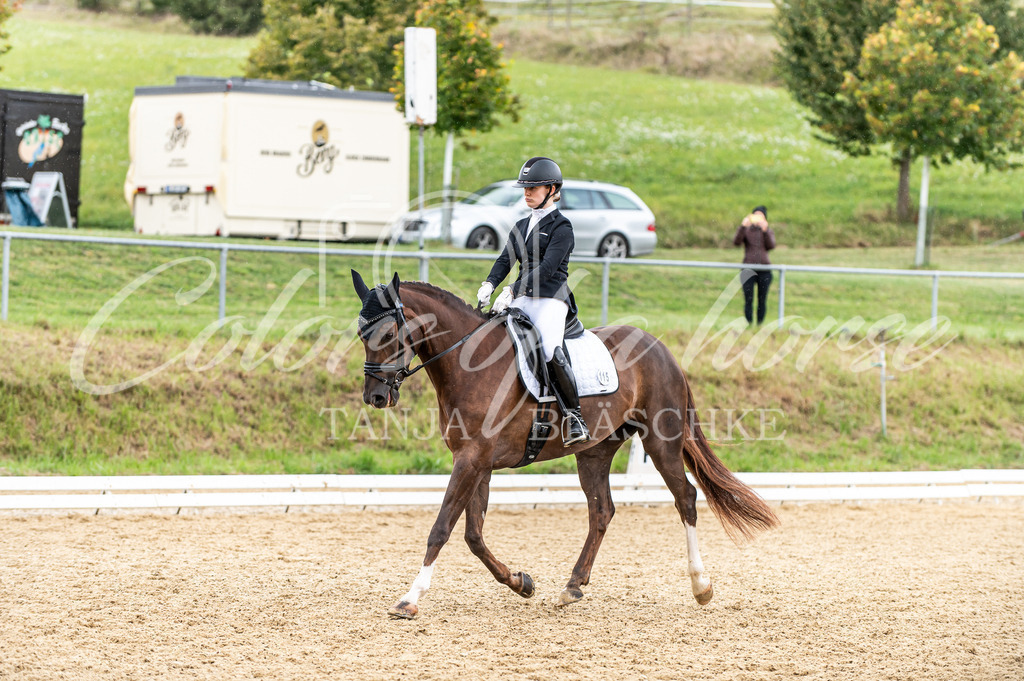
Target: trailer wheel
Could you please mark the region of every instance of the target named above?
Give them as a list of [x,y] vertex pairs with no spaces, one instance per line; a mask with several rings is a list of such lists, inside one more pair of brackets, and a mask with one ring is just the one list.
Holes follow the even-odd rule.
[[494,251],[498,249],[498,240],[497,235],[493,229],[488,226],[478,226],[472,230],[467,240],[466,247],[472,249],[485,250]]

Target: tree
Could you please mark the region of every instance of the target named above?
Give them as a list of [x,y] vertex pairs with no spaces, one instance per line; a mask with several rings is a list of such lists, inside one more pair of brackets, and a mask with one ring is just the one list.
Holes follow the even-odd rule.
[[194,32],[201,33],[240,36],[254,34],[261,26],[263,0],[171,0],[167,6],[184,20]]
[[[774,29],[779,45],[776,66],[781,79],[796,101],[810,110],[809,122],[821,131],[819,138],[852,156],[872,154],[879,142],[859,102],[841,89],[848,72],[858,77],[864,40],[894,18],[897,6],[889,0],[776,0],[777,9]],[[1024,23],[1010,0],[979,0],[976,10],[1000,35],[999,58],[1013,51],[1024,51]],[[897,215],[902,222],[910,218],[909,187],[910,158],[897,155],[892,159],[899,168],[899,186],[897,194]]]
[[[521,107],[520,99],[510,89],[508,75],[503,71],[502,46],[491,41],[489,31],[494,19],[488,15],[481,0],[426,0],[415,16],[415,26],[435,29],[437,34],[438,117],[433,131],[447,135],[444,175],[446,207],[449,201],[452,155],[455,137],[471,132],[487,132],[499,124],[501,115],[517,121]],[[405,93],[404,82],[403,43],[396,46],[393,91],[400,108],[404,105]],[[448,240],[448,222],[450,212],[446,210],[443,231]]]
[[9,52],[12,46],[9,41],[9,34],[2,27],[13,15],[17,11],[21,8],[21,2],[18,0],[0,0],[0,56]]
[[[490,41],[489,29],[495,20],[487,14],[481,0],[426,0],[415,16],[415,26],[433,28],[437,31],[438,118],[434,130],[439,134],[453,133],[461,135],[471,131],[487,132],[499,123],[499,116],[507,115],[517,122],[521,104],[518,97],[509,89],[509,76],[503,71],[502,46]],[[404,44],[396,45],[393,92],[400,107],[404,104],[404,71],[402,59]]]
[[394,47],[401,41],[404,28],[413,20],[416,4],[414,0],[264,0],[264,27],[257,44],[250,55],[246,70],[246,76],[276,79],[316,80],[340,87],[352,87],[363,90],[387,90],[391,84],[395,61]]
[[776,55],[776,66],[782,81],[797,102],[810,110],[809,122],[825,134],[819,138],[852,156],[869,155],[876,140],[857,102],[838,95],[846,73],[856,69],[859,62],[864,39],[887,21],[891,13],[889,0],[778,0],[774,29],[780,48]]
[[967,158],[991,168],[1006,168],[1013,152],[1021,150],[1024,139],[1024,94],[1021,81],[1024,76],[1024,65],[1014,52],[996,60],[999,42],[995,30],[960,0],[901,0],[895,19],[866,40],[858,74],[849,73],[841,89],[859,102],[875,135],[902,154],[935,156],[943,163]]

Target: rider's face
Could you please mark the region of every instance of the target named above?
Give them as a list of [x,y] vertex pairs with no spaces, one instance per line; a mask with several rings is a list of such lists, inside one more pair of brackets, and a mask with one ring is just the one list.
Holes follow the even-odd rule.
[[532,209],[540,208],[542,203],[547,195],[551,188],[550,186],[538,186],[534,187],[524,187],[524,194],[527,205]]

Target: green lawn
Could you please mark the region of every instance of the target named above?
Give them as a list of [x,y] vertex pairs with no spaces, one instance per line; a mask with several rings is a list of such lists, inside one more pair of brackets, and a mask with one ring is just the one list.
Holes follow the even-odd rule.
[[[915,227],[893,225],[886,217],[895,200],[896,174],[886,158],[849,159],[821,143],[785,90],[518,60],[509,66],[513,89],[522,96],[525,111],[519,124],[506,123],[486,135],[470,135],[456,155],[457,185],[468,192],[494,180],[514,177],[524,158],[541,153],[558,159],[567,176],[607,180],[632,186],[657,214],[662,245],[684,247],[725,245],[737,221],[755,205],[765,203],[783,244],[793,247],[828,245],[904,245],[912,243]],[[132,221],[121,192],[129,159],[127,145],[128,110],[135,86],[169,84],[179,74],[226,76],[240,74],[253,39],[216,38],[164,32],[141,24],[111,27],[99,21],[63,20],[48,12],[21,11],[9,23],[13,50],[2,58],[3,87],[88,94],[82,182],[81,222],[84,226],[129,227]],[[953,243],[984,241],[1019,229],[1022,204],[1019,189],[1024,171],[988,175],[975,165],[958,163],[932,172],[931,203],[936,209],[938,242]],[[427,133],[425,185],[429,194],[440,189],[443,139]],[[412,178],[416,178],[416,138],[412,136]]]
[[[317,256],[295,254],[238,253],[230,255],[227,287],[230,330],[217,331],[216,253],[19,241],[12,242],[10,320],[0,328],[0,355],[16,360],[0,364],[0,470],[10,473],[406,472],[447,470],[451,460],[438,437],[415,437],[432,429],[433,389],[421,374],[406,383],[400,410],[389,414],[361,410],[363,348],[352,337],[351,324],[358,310],[347,271],[354,266],[375,282],[397,269],[405,279],[418,278],[414,259],[375,264],[372,257],[337,256],[326,259],[326,307],[320,306]],[[743,470],[852,470],[1024,466],[1020,413],[1024,375],[1024,292],[1019,285],[990,282],[943,283],[940,312],[951,320],[932,340],[928,324],[931,284],[903,278],[867,279],[849,276],[791,275],[786,294],[788,314],[801,317],[782,331],[725,331],[742,313],[738,295],[712,315],[713,306],[732,276],[716,271],[618,265],[612,270],[609,318],[644,325],[661,338],[687,369],[703,419],[718,419],[712,436],[728,465]],[[778,253],[777,262],[901,267],[907,249],[795,249]],[[939,267],[1012,271],[1021,255],[1019,246],[937,248],[932,261]],[[438,260],[431,268],[431,280],[470,299],[489,263]],[[877,355],[879,323],[888,327],[890,372],[899,379],[889,387],[889,438],[879,436]],[[585,322],[596,325],[600,312],[600,266],[576,265],[573,273],[591,272],[575,285]],[[755,419],[752,441],[729,431],[728,419],[747,410],[773,410],[778,422],[760,439]],[[166,266],[101,320],[98,315],[129,284]],[[736,261],[736,250],[686,250],[690,259]],[[541,471],[572,471],[572,460],[536,466]],[[134,387],[105,394],[103,388],[143,377]],[[327,410],[338,410],[332,432]]]
[[[414,436],[430,430],[434,391],[421,374],[408,380],[397,412],[362,412],[363,352],[349,329],[358,309],[348,273],[355,266],[370,280],[419,278],[416,260],[331,255],[322,274],[316,255],[232,253],[227,281],[228,330],[217,328],[217,252],[14,240],[11,245],[9,317],[0,334],[0,474],[435,472],[447,470],[451,458],[438,438]],[[1024,288],[1019,282],[942,280],[938,313],[950,321],[928,345],[931,279],[788,273],[785,329],[726,331],[743,312],[737,295],[715,308],[734,272],[621,265],[612,268],[609,318],[647,326],[686,366],[703,420],[714,419],[718,453],[739,470],[873,470],[1023,466]],[[786,93],[777,89],[519,61],[509,71],[526,106],[522,122],[468,140],[474,148],[457,152],[458,186],[467,190],[515,174],[524,157],[540,153],[555,156],[570,175],[632,185],[656,210],[662,244],[654,258],[738,262],[741,252],[727,246],[737,220],[757,203],[766,203],[781,245],[772,257],[777,264],[909,268],[914,229],[885,222],[895,189],[895,174],[884,159],[844,159],[817,141]],[[178,74],[238,74],[252,41],[188,36],[160,26],[23,10],[9,23],[14,49],[0,61],[2,87],[88,93],[80,234],[127,236],[131,219],[120,193],[128,161],[126,127],[133,86],[171,83]],[[930,266],[937,269],[1019,272],[1023,244],[975,245],[1019,229],[1021,171],[988,176],[970,165],[956,165],[933,172],[932,197],[940,218]],[[483,262],[437,261],[431,267],[430,280],[470,300],[490,264]],[[601,265],[573,265],[583,320],[592,327],[600,321]],[[723,423],[743,410],[770,410],[779,417],[766,438],[736,438]],[[888,438],[880,437],[876,331],[886,326],[890,367]],[[434,192],[440,182],[441,140],[430,134],[427,146],[427,187]],[[572,471],[572,460],[536,466],[540,471]],[[147,376],[133,387],[104,394],[103,387]],[[135,281],[139,289],[114,306],[117,295]],[[776,280],[770,300],[773,322],[780,288]],[[324,410],[339,410],[333,432]],[[234,329],[238,347],[226,346]]]

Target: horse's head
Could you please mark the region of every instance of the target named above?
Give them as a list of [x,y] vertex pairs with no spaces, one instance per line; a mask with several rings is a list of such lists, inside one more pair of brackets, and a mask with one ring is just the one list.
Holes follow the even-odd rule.
[[365,376],[363,394],[364,402],[376,408],[394,407],[398,402],[401,383],[407,376],[414,354],[410,333],[399,294],[399,280],[397,272],[389,284],[369,289],[358,272],[352,270],[353,284],[362,304],[358,322],[358,333],[364,345],[366,356],[364,367]]

